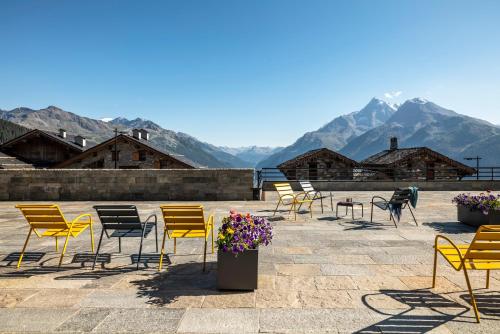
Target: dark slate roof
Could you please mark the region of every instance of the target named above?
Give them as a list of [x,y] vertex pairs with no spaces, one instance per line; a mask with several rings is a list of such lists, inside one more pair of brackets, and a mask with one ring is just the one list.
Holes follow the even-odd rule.
[[[179,161],[184,164],[188,167],[197,168],[201,168],[202,166],[190,160],[184,156],[175,154],[164,150],[159,148],[152,143],[148,140],[142,139],[137,139],[127,134],[120,134],[116,139],[124,139],[138,144],[155,151],[162,155],[166,156]],[[77,160],[79,160],[91,153],[99,150],[107,145],[112,144],[115,138],[113,137],[105,141],[88,149],[80,154],[69,159],[55,166],[54,168],[64,167],[69,164]]]
[[339,153],[326,148],[321,148],[319,149],[314,149],[302,154],[297,156],[278,165],[278,168],[289,168],[294,167],[298,164],[314,156],[322,153],[326,153],[333,156],[338,159],[352,165],[353,166],[357,166],[358,164],[357,162]]
[[18,158],[11,156],[2,152],[0,152],[0,168],[3,169],[29,169],[34,168],[34,166],[30,164],[18,159]]
[[70,138],[63,138],[56,134],[45,130],[34,129],[1,145],[3,147],[8,147],[13,145],[22,140],[30,137],[34,135],[39,134],[45,137],[58,143],[69,147],[79,152],[83,152],[84,148],[71,141]]
[[433,150],[427,147],[415,147],[413,148],[400,148],[393,150],[384,150],[361,161],[361,164],[366,165],[382,165],[386,166],[393,165],[412,158],[417,155],[423,154],[427,154],[434,157],[438,159],[446,162],[450,165],[468,172],[469,173],[475,173],[475,169],[459,162]]

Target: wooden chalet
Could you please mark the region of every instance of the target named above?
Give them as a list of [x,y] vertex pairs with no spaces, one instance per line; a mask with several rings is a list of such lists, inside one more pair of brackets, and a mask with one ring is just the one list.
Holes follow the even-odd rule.
[[70,140],[67,136],[65,131],[61,129],[58,134],[42,130],[34,129],[5,143],[0,146],[0,151],[7,155],[15,158],[24,163],[30,164],[37,168],[49,168],[55,165],[73,157],[83,152],[86,144],[85,137],[77,136]]
[[348,180],[353,179],[353,170],[358,164],[357,162],[327,148],[322,148],[309,151],[294,158],[280,164],[277,168],[290,180]]
[[149,140],[149,135],[147,131],[142,129],[134,129],[132,136],[124,133],[103,142],[71,158],[56,165],[55,168],[88,169],[111,169],[115,168],[122,169],[188,169],[200,167],[200,166],[182,156],[169,153],[162,150],[153,145]]
[[389,150],[385,150],[367,158],[361,162],[363,169],[362,177],[372,180],[456,180],[476,173],[475,169],[450,158],[431,149],[426,147],[402,148],[398,148],[397,138],[392,137]]

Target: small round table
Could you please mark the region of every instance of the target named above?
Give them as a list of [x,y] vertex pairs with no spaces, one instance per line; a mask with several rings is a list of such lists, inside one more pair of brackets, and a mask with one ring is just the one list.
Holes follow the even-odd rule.
[[345,201],[341,201],[336,203],[336,215],[338,219],[338,208],[339,206],[343,206],[346,207],[346,217],[348,213],[348,209],[350,206],[352,213],[352,218],[354,221],[354,205],[358,205],[361,206],[362,212],[362,217],[364,216],[364,212],[363,203],[359,202],[351,201],[349,202]]

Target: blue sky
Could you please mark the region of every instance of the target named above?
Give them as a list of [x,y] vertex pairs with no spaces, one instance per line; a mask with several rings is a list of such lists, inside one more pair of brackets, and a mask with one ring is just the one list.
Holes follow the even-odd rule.
[[386,93],[399,96],[385,99],[391,102],[400,102],[420,95],[452,110],[500,124],[500,1],[305,1],[239,0],[129,1],[0,1],[0,109],[25,106],[37,109],[52,105],[92,118],[118,117],[151,119],[166,128],[188,133],[215,145],[289,145],[305,132],[314,130],[341,114],[361,109],[373,96],[383,98]]

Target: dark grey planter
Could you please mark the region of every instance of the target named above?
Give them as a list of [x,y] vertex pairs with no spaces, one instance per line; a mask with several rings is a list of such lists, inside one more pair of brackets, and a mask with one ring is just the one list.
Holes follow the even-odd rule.
[[495,214],[491,215],[495,217],[492,218],[489,213],[489,215],[485,215],[480,211],[472,211],[468,208],[462,205],[457,205],[457,211],[458,221],[465,224],[476,227],[483,225],[487,225],[491,224],[490,220],[499,219]]
[[500,225],[500,210],[490,210],[488,214],[489,218],[489,225]]
[[217,288],[220,290],[253,290],[257,289],[258,281],[258,249],[253,250],[246,250],[236,256],[229,252],[223,252],[218,249],[217,276]]

